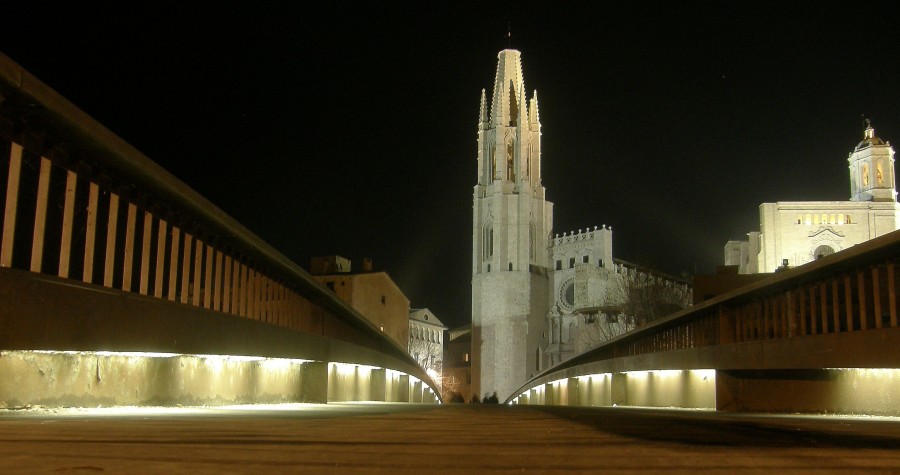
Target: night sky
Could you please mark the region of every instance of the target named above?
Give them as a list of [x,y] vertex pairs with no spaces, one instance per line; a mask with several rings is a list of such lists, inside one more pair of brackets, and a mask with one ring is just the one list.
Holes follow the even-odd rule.
[[613,256],[673,273],[711,273],[722,260],[724,243],[758,229],[758,204],[782,200],[846,200],[850,196],[846,157],[862,136],[865,116],[871,118],[879,137],[900,142],[900,20],[898,8],[886,2],[849,2],[854,6],[830,7],[810,2],[673,2],[665,5],[624,2],[543,2],[539,9],[512,2],[325,2],[329,7],[311,7],[304,2],[253,2],[237,8],[225,1],[190,7],[134,6],[125,1],[111,9],[26,2],[2,8],[0,50],[306,269],[311,256],[338,254],[355,260],[371,256],[377,270],[388,271],[416,308],[428,307],[450,327],[470,321],[472,189],[476,181],[476,122],[481,88],[492,89],[498,51],[510,44],[521,52],[528,96],[538,89],[542,126],[542,179],[554,208],[555,234],[605,224],[614,226]]

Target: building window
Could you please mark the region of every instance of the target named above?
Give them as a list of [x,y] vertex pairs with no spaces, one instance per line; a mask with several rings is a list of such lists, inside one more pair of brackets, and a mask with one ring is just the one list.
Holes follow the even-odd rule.
[[561,270],[562,268],[562,261],[560,260],[556,260],[556,264],[555,269],[557,270]]
[[511,271],[513,270],[513,266],[511,262],[508,265],[508,270]]
[[493,228],[491,222],[486,222],[483,228],[483,257],[485,258],[489,257],[493,255]]
[[584,255],[583,257],[582,255],[582,263],[589,263],[589,257],[588,255]]
[[386,303],[386,298],[385,296],[381,296],[381,303],[384,304]]
[[470,361],[470,357],[469,353],[465,353],[464,356],[464,362],[468,362]]
[[569,259],[569,268],[574,268],[575,263],[575,259],[574,257]]
[[818,259],[835,253],[835,250],[831,247],[827,245],[820,245],[815,249],[814,254],[814,259]]
[[333,281],[330,281],[325,284],[327,288],[334,292],[335,290],[335,286]]

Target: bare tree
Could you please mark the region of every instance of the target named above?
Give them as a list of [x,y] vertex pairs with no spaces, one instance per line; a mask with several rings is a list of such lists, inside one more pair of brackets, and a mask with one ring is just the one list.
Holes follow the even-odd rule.
[[579,315],[578,322],[579,328],[576,336],[575,347],[576,354],[585,351],[611,339],[673,313],[689,306],[691,302],[691,290],[689,284],[677,279],[638,268],[620,261],[616,266],[606,290],[603,306],[594,308]]
[[607,303],[610,308],[618,308],[621,314],[633,319],[635,326],[640,327],[673,313],[688,307],[691,302],[691,290],[689,285],[677,279],[660,274],[651,272],[622,264],[617,267],[616,278],[607,293]]
[[417,361],[415,362],[425,369],[433,378],[439,378],[442,372],[442,364],[443,352],[442,343],[428,339],[416,338],[411,338],[409,342],[409,354]]
[[575,354],[586,351],[604,342],[634,329],[634,320],[621,313],[620,309],[616,307],[605,307],[594,313],[579,314],[578,323],[579,327],[575,339]]

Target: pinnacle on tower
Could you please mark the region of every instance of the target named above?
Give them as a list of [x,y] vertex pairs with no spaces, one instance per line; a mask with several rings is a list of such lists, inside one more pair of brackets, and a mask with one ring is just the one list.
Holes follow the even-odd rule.
[[482,89],[481,94],[480,104],[479,119],[479,124],[480,126],[488,122],[486,107],[486,93],[485,89]]
[[539,124],[539,119],[538,96],[537,91],[535,90],[532,97],[531,102],[529,109],[530,114],[529,119],[531,124]]

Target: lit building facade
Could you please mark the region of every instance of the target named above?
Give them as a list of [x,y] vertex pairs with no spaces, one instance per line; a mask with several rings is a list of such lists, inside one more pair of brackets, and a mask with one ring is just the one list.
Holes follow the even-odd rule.
[[798,266],[896,230],[900,221],[900,209],[898,205],[894,169],[894,151],[889,143],[876,136],[874,128],[870,124],[865,130],[863,139],[848,156],[848,167],[851,193],[849,201],[819,201],[763,203],[760,207],[760,230],[748,233],[748,239],[743,241],[733,240],[726,243],[724,260],[726,265],[737,265],[740,273],[745,274],[773,272],[784,265]]
[[472,338],[471,325],[449,330],[446,344],[443,364],[442,387],[443,391],[442,398],[445,402],[452,401],[455,395],[466,401],[470,401],[474,398],[480,398],[472,389]]
[[426,370],[427,374],[437,383],[440,391],[444,354],[444,332],[446,328],[440,320],[427,308],[410,310],[408,320],[409,330],[408,351],[415,361]]
[[410,301],[386,272],[372,270],[371,260],[364,260],[362,272],[351,273],[350,261],[339,256],[313,257],[310,268],[312,276],[319,281],[389,337],[402,348],[407,348],[409,341],[409,319]]
[[[526,100],[520,51],[507,49],[499,53],[493,91],[488,104],[486,93],[482,90],[478,122],[477,157],[478,181],[474,188],[472,242],[473,248],[471,354],[471,390],[481,396],[496,391],[501,401],[540,371],[629,328],[626,320],[617,318],[622,311],[622,282],[647,273],[635,266],[613,259],[612,228],[605,226],[553,236],[553,204],[547,200],[541,181],[541,125],[536,91]],[[656,274],[652,280],[663,280],[687,289],[687,285]]]

